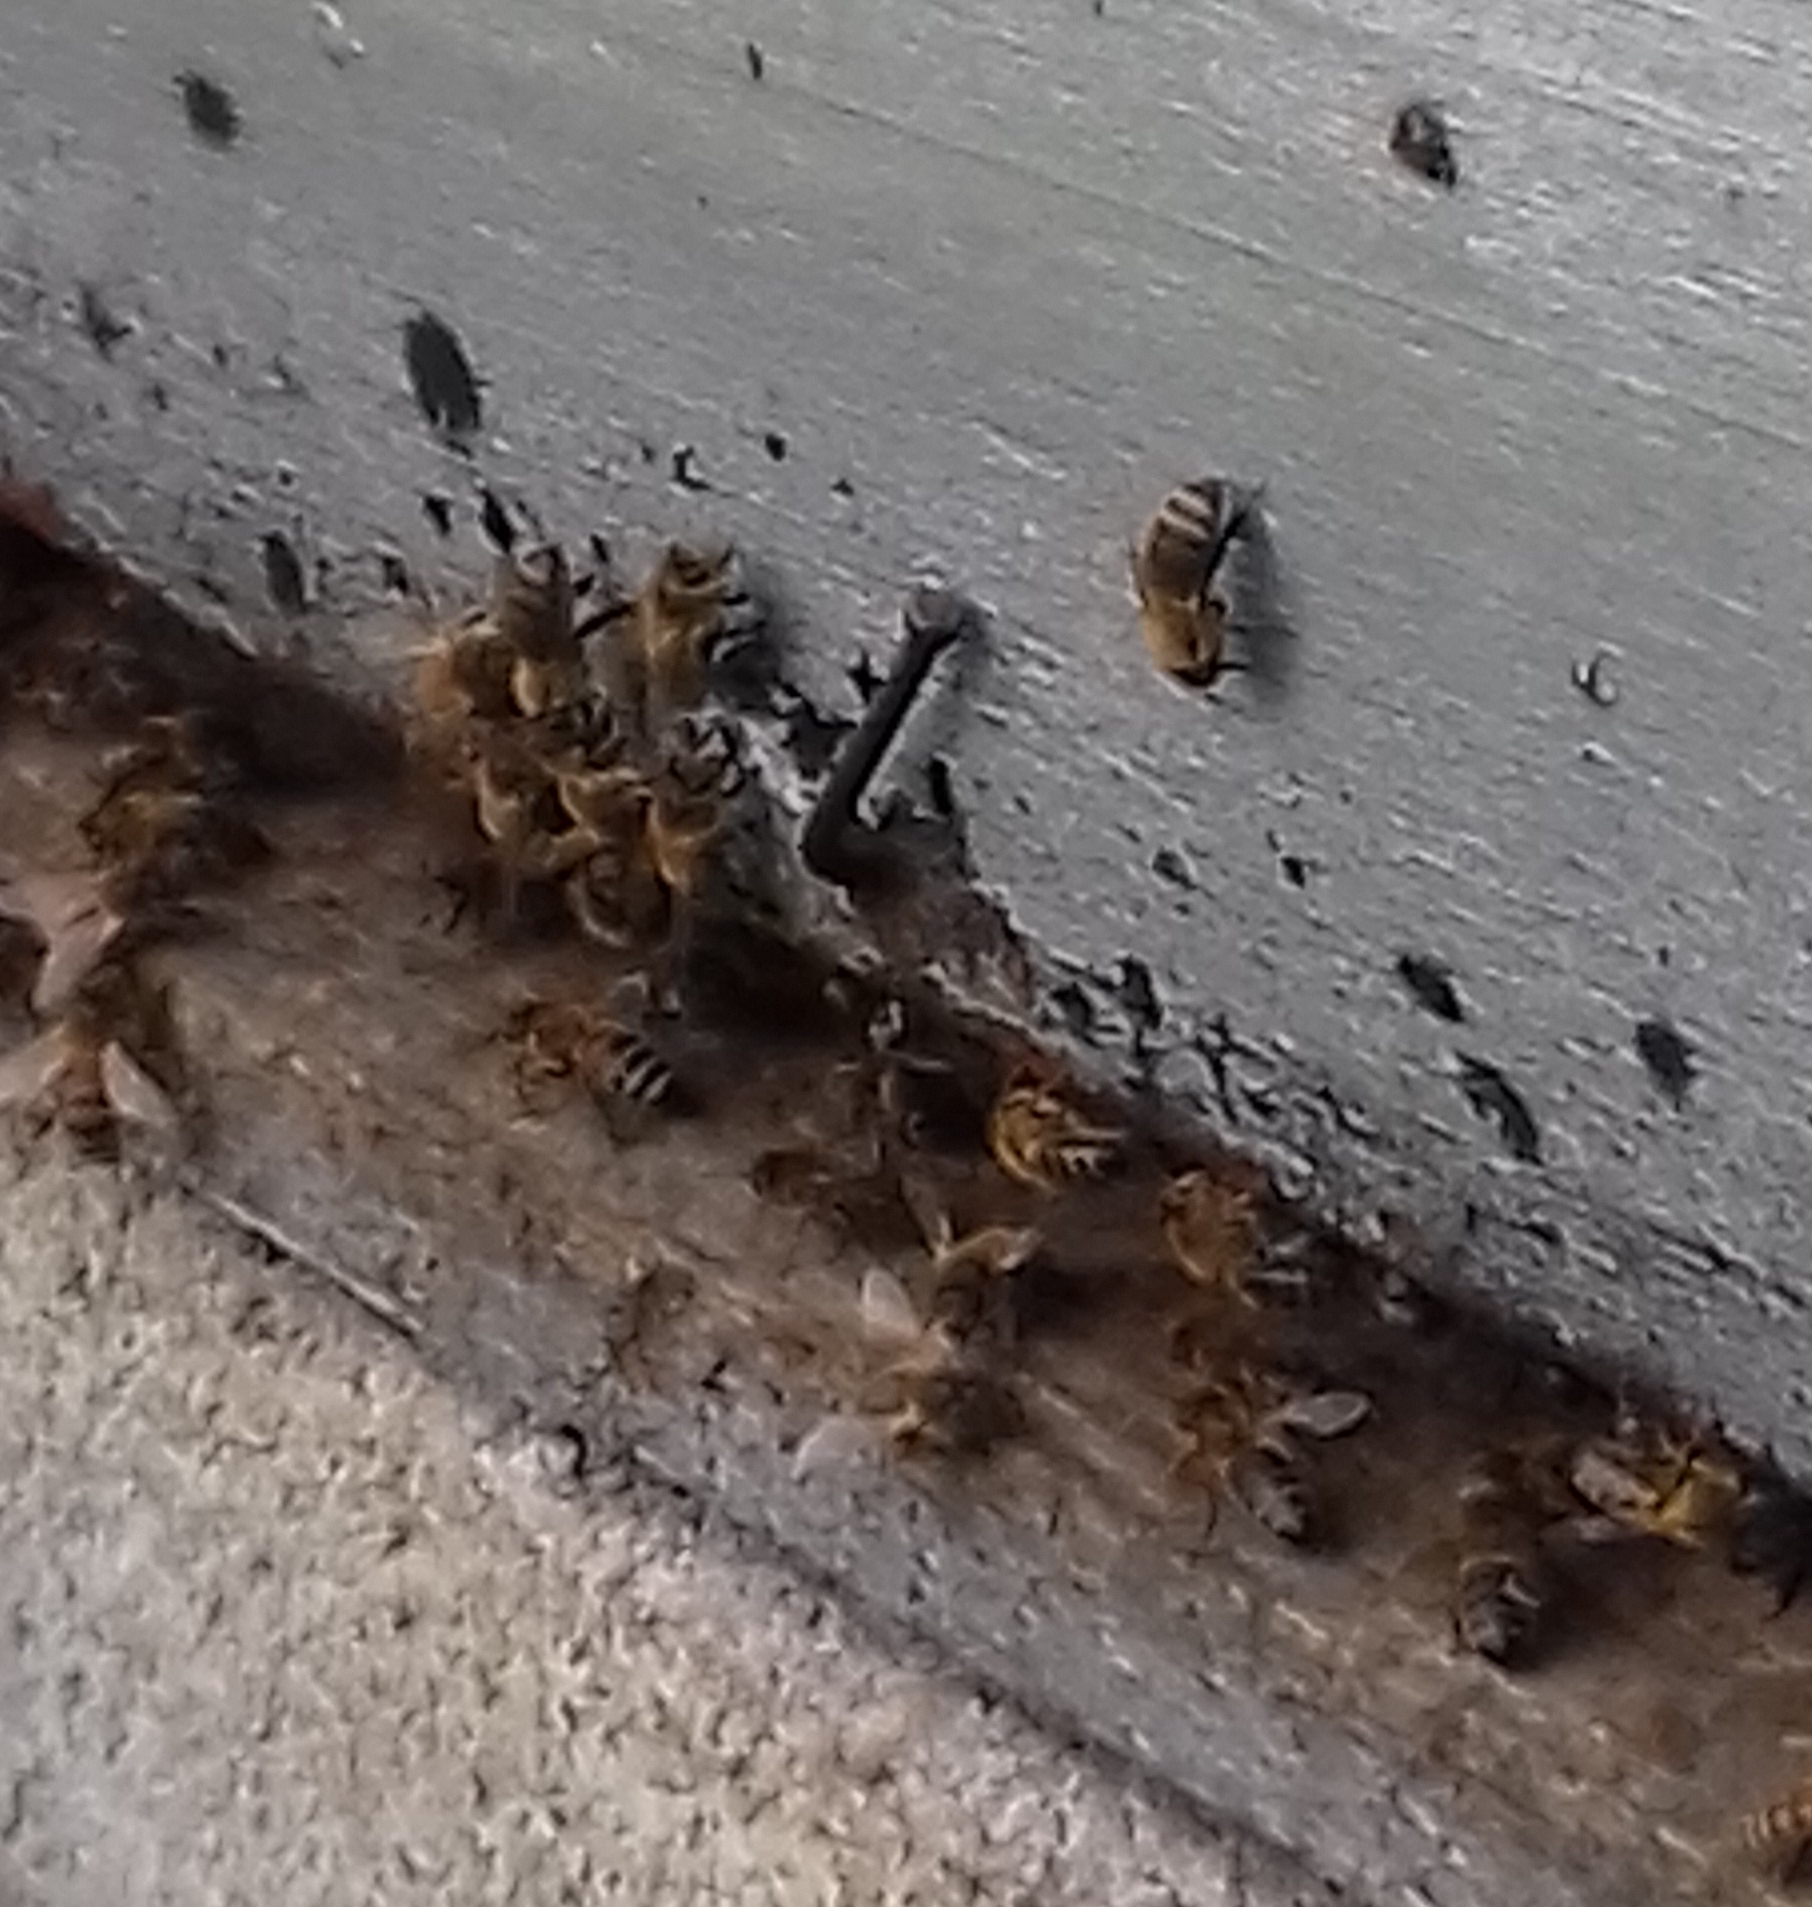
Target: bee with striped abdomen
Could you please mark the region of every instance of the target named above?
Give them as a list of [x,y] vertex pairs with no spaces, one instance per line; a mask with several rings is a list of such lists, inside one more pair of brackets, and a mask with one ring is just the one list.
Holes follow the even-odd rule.
[[517,1049],[516,1074],[519,1092],[536,1080],[572,1081],[584,1089],[603,1115],[614,1137],[623,1142],[640,1133],[650,1115],[672,1108],[677,1086],[669,1065],[639,1034],[595,1008],[576,1002],[553,1002],[530,997],[513,1008],[503,1034]]
[[1257,503],[1257,493],[1238,499],[1227,483],[1206,477],[1173,488],[1146,525],[1132,551],[1132,577],[1143,637],[1153,662],[1161,671],[1189,688],[1206,689],[1226,670],[1241,667],[1225,655],[1225,636],[1232,605],[1218,584],[1218,575],[1233,539],[1242,531]]
[[499,554],[495,560],[489,613],[490,623],[510,654],[510,695],[516,713],[532,719],[580,700],[588,688],[583,655],[575,624],[576,596],[569,561],[559,544],[547,543]]
[[1324,1537],[1324,1511],[1309,1477],[1299,1438],[1334,1439],[1356,1430],[1371,1415],[1371,1399],[1359,1391],[1302,1389],[1272,1372],[1241,1363],[1230,1377],[1203,1384],[1180,1400],[1172,1422],[1181,1447],[1171,1472],[1186,1476],[1204,1472],[1213,1488],[1226,1493],[1278,1539],[1299,1547],[1312,1547]]
[[1804,1870],[1808,1853],[1812,1851],[1812,1778],[1806,1778],[1780,1799],[1745,1816],[1740,1825],[1745,1844],[1758,1856],[1770,1862],[1782,1887],[1794,1884]]
[[197,751],[192,722],[182,715],[147,718],[138,741],[109,758],[110,777],[77,825],[100,869],[105,890],[120,906],[167,896],[266,858],[271,849],[261,830],[226,804],[229,791]]
[[629,732],[644,739],[660,735],[674,715],[696,708],[704,696],[708,667],[724,644],[753,633],[760,615],[742,583],[735,547],[725,542],[703,547],[677,541],[669,543],[625,614],[614,616],[603,654],[606,690]]
[[1567,1475],[1573,1491],[1597,1513],[1596,1525],[1581,1524],[1580,1533],[1587,1537],[1650,1536],[1690,1549],[1703,1548],[1713,1535],[1728,1534],[1735,1525],[1745,1490],[1744,1478],[1733,1454],[1703,1437],[1683,1438],[1632,1425],[1611,1438],[1586,1442],[1575,1453]]
[[1256,1305],[1250,1282],[1257,1258],[1258,1230],[1253,1193],[1204,1168],[1192,1168],[1171,1179],[1160,1197],[1160,1220],[1167,1245],[1177,1266],[1192,1282],[1251,1307]]
[[1013,1070],[989,1113],[986,1131],[988,1150],[1002,1172],[1019,1184],[1049,1193],[1075,1181],[1103,1176],[1117,1160],[1124,1136],[1122,1130],[1090,1122],[1055,1086],[1038,1066],[1027,1064]]

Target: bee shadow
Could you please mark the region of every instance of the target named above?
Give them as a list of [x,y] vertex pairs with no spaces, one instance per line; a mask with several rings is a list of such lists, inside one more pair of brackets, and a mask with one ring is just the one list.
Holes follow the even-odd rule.
[[1293,683],[1299,638],[1291,617],[1287,590],[1270,527],[1262,512],[1255,510],[1231,553],[1234,612],[1232,627],[1237,636],[1245,674],[1259,706],[1275,709],[1288,699]]
[[774,569],[756,559],[743,558],[742,569],[750,606],[746,620],[720,644],[707,665],[711,690],[730,708],[744,714],[783,715],[788,698],[787,666],[797,646],[802,620]]

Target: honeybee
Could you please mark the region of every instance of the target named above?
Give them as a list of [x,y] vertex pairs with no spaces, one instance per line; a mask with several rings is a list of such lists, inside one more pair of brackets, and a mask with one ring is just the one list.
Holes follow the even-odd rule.
[[986,1303],[959,1303],[954,1274],[922,1314],[903,1283],[887,1270],[872,1268],[863,1280],[862,1303],[864,1326],[878,1340],[894,1339],[906,1347],[882,1372],[881,1389],[893,1400],[885,1423],[888,1440],[900,1452],[980,1453],[1021,1427],[1021,1411],[997,1369],[997,1355],[1009,1346],[1016,1328],[1005,1284],[997,1284]]
[[1187,687],[1206,689],[1225,670],[1240,667],[1224,655],[1226,624],[1232,605],[1217,586],[1217,575],[1233,538],[1239,534],[1256,504],[1256,495],[1236,500],[1228,484],[1205,477],[1173,488],[1147,523],[1131,554],[1132,577],[1144,640],[1155,666]]
[[1324,1516],[1305,1468],[1299,1437],[1329,1440],[1354,1432],[1372,1414],[1371,1398],[1358,1391],[1301,1389],[1272,1372],[1241,1363],[1230,1377],[1204,1384],[1179,1401],[1173,1422],[1181,1446],[1172,1474],[1191,1475],[1205,1468],[1212,1486],[1228,1495],[1280,1540],[1305,1548],[1322,1540]]
[[1598,1524],[1581,1521],[1580,1532],[1584,1537],[1653,1536],[1685,1548],[1701,1549],[1711,1537],[1733,1528],[1746,1485],[1733,1455],[1700,1436],[1684,1440],[1637,1430],[1586,1443],[1575,1452],[1567,1473],[1571,1489],[1598,1514]]
[[497,727],[473,739],[468,758],[469,784],[476,827],[486,843],[501,886],[501,911],[507,920],[516,916],[523,884],[562,881],[604,845],[604,836],[596,827],[573,823],[553,763],[528,740],[513,730]]
[[659,948],[670,940],[676,919],[673,892],[659,877],[646,851],[646,810],[641,809],[601,843],[566,877],[562,891],[569,914],[583,935],[615,953],[637,948]]
[[993,1224],[980,1226],[957,1235],[948,1214],[939,1209],[927,1230],[927,1246],[932,1268],[931,1290],[926,1312],[927,1327],[955,1344],[971,1344],[980,1340],[1001,1348],[1008,1347],[1017,1332],[1017,1313],[1013,1303],[1013,1280],[1037,1255],[1042,1242],[1036,1229]]
[[56,1023],[0,1061],[0,1109],[16,1109],[44,1125],[58,1125],[86,1157],[111,1160],[117,1156],[124,1133],[130,1128],[167,1140],[180,1134],[182,1122],[175,1100],[136,1054],[169,1056],[175,1049],[167,991],[150,988],[133,969],[114,961],[92,973]]
[[[987,1225],[958,1234],[924,1188],[908,1184],[902,1194],[923,1231],[930,1260],[929,1292],[922,1307],[898,1275],[875,1266],[863,1278],[860,1301],[863,1330],[873,1343],[896,1347],[871,1389],[865,1408],[881,1412],[887,1441],[899,1453],[979,1454],[1023,1428],[1023,1413],[1001,1366],[1019,1336],[1014,1280],[1039,1250],[1039,1235],[1025,1228]],[[832,1418],[800,1444],[795,1466],[802,1472],[862,1431],[848,1419]]]
[[1167,1184],[1160,1198],[1160,1218],[1165,1239],[1179,1268],[1191,1281],[1256,1309],[1251,1279],[1257,1256],[1258,1232],[1252,1191],[1231,1185],[1206,1168],[1195,1168],[1179,1174]]
[[1780,1799],[1743,1817],[1740,1827],[1745,1844],[1756,1854],[1774,1866],[1780,1885],[1789,1887],[1798,1879],[1812,1845],[1812,1778],[1805,1778]]
[[494,563],[489,620],[509,656],[509,693],[514,712],[532,719],[579,700],[587,689],[584,660],[575,625],[576,594],[569,561],[559,544],[546,543],[499,554]]
[[481,606],[466,611],[417,653],[414,674],[414,698],[418,715],[417,744],[431,750],[467,722],[500,722],[517,714],[512,683],[515,655],[488,608]]
[[1492,1451],[1476,1463],[1460,1487],[1461,1551],[1454,1591],[1453,1616],[1456,1638],[1462,1647],[1503,1667],[1526,1662],[1552,1604],[1554,1584],[1543,1541],[1546,1532],[1567,1516],[1569,1507],[1563,1444],[1552,1440],[1541,1444]]
[[223,807],[210,783],[215,779],[196,753],[191,723],[183,716],[147,718],[138,741],[112,758],[110,776],[77,826],[103,872],[108,891],[125,904],[164,894],[249,864],[270,852],[268,842],[253,823]]
[[606,688],[631,732],[646,737],[660,733],[672,715],[696,707],[703,698],[708,667],[719,647],[752,630],[757,614],[739,579],[735,546],[725,543],[701,547],[678,541],[670,542],[635,598],[632,614],[618,619],[604,653]]
[[429,758],[460,754],[459,743],[468,725],[554,719],[590,705],[580,632],[574,621],[577,593],[567,558],[558,544],[543,544],[497,553],[487,600],[453,617],[417,655],[414,674],[415,744]]
[[641,1036],[599,1010],[577,1002],[553,1002],[532,998],[519,1003],[509,1016],[504,1035],[517,1049],[517,1088],[524,1093],[532,1080],[571,1080],[583,1087],[604,1116],[613,1136],[623,1142],[638,1133],[648,1116],[674,1104],[677,1083],[669,1066]]
[[1014,1068],[989,1113],[986,1130],[987,1147],[1000,1170],[1020,1185],[1048,1192],[1080,1179],[1102,1176],[1118,1158],[1124,1134],[1121,1129],[1092,1123],[1064,1098],[1034,1064]]
[[681,902],[691,897],[699,882],[701,864],[719,826],[716,813],[694,808],[677,812],[667,809],[639,778],[623,788],[615,810],[599,807],[587,835],[587,850],[565,879],[564,894],[569,913],[583,934],[617,953],[634,948],[674,951],[681,919]]
[[585,764],[560,768],[555,778],[562,803],[577,828],[589,832],[594,844],[568,886],[568,905],[583,933],[615,948],[669,938],[681,903],[697,899],[709,853],[725,827],[728,800],[742,787],[743,772],[732,741],[687,729],[665,739],[662,755],[649,772],[617,760],[602,768]]

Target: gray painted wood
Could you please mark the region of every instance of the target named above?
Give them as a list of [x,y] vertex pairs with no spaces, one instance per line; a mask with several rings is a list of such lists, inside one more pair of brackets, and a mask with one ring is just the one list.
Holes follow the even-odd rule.
[[[263,599],[258,537],[282,527],[316,560],[324,612],[376,600],[382,547],[444,583],[476,563],[470,465],[428,431],[402,378],[401,324],[422,303],[453,323],[487,382],[475,467],[566,531],[723,526],[773,562],[797,614],[806,684],[847,709],[850,647],[885,641],[900,580],[927,562],[974,586],[997,615],[992,663],[970,701],[940,717],[984,877],[1055,972],[1148,960],[1181,1036],[1223,1015],[1234,1039],[1225,1101],[1185,1055],[1165,1072],[1344,1216],[1411,1213],[1472,1281],[1717,1403],[1738,1427],[1810,1462],[1799,1197],[1808,1177],[1808,887],[1795,855],[1805,809],[1803,291],[1811,80],[1785,5],[1372,5],[926,4],[924,0],[623,0],[496,11],[461,0],[354,0],[355,59],[304,4],[65,2],[22,9],[0,49],[0,419],[18,465],[55,479],[83,524],[266,640],[282,631]],[[1151,674],[1125,600],[1124,540],[1170,480],[1208,468],[1267,483],[1279,667],[1202,705]],[[1390,112],[1414,91],[1445,98],[1457,124],[1462,185],[1444,194],[1397,168],[1382,149]],[[1517,1164],[1456,1083],[1460,1052],[1500,1068],[1539,1121],[1542,1165]],[[245,131],[228,151],[192,136],[171,82],[193,66],[233,89]],[[1682,1029],[1702,1071],[1676,1112],[1631,1043],[1650,1015]],[[1469,1015],[1455,1028],[1416,1009],[1392,974],[1403,951],[1450,962]],[[101,351],[80,321],[82,283],[129,332]],[[1618,699],[1598,708],[1571,673],[1602,649]],[[429,489],[457,499],[459,537],[442,545],[419,505]],[[682,495],[666,479],[682,441],[713,489]]]

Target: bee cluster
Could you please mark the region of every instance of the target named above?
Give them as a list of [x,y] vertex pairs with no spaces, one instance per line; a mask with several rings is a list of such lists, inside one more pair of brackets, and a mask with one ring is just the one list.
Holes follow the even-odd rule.
[[[748,783],[737,730],[702,713],[709,669],[718,657],[759,630],[732,548],[669,543],[638,590],[618,589],[606,548],[594,541],[595,569],[576,579],[565,551],[552,542],[519,547],[512,537],[496,556],[488,599],[453,620],[418,658],[412,744],[419,762],[459,802],[480,844],[481,858],[462,881],[462,906],[477,892],[486,910],[510,925],[555,915],[612,956],[633,956],[646,1009],[671,1013],[698,922],[710,911],[720,849]],[[508,1029],[525,1051],[522,1078],[571,1078],[616,1112],[653,1110],[674,1100],[672,1073],[635,1030],[590,1004],[523,1002]]]
[[[874,1434],[902,1454],[973,1460],[1030,1429],[1037,1388],[1025,1379],[1054,1296],[1078,1302],[1072,1241],[1111,1206],[1124,1277],[1168,1280],[1156,1336],[1172,1485],[1192,1492],[1210,1529],[1227,1508],[1291,1549],[1337,1550],[1346,1492],[1330,1490],[1323,1451],[1381,1421],[1377,1371],[1327,1354],[1340,1332],[1313,1324],[1332,1262],[1349,1285],[1368,1276],[1305,1233],[1258,1171],[1179,1153],[1079,1087],[1057,1062],[966,1026],[928,986],[840,967],[822,990],[845,1055],[790,1137],[753,1159],[748,1183],[764,1202],[810,1212],[869,1260],[855,1298],[867,1348],[851,1411],[834,1411],[797,1449],[802,1472]],[[705,717],[713,652],[757,626],[727,548],[706,555],[674,545],[631,596],[616,592],[606,565],[584,586],[548,546],[501,555],[488,600],[444,630],[418,670],[417,750],[458,794],[492,875],[492,901],[507,917],[542,904],[612,956],[639,966],[651,1006],[678,1012],[675,963],[742,772],[734,731]],[[1573,1602],[1576,1560],[1620,1545],[1695,1551],[1726,1544],[1734,1567],[1767,1575],[1786,1602],[1812,1562],[1812,1511],[1782,1483],[1765,1482],[1710,1433],[1677,1433],[1606,1406],[1588,1423],[1481,1446],[1457,1471],[1449,1506],[1451,1630],[1461,1650],[1512,1671],[1536,1667]],[[1250,530],[1258,498],[1206,479],[1169,494],[1131,552],[1134,588],[1148,649],[1164,672],[1197,689],[1239,665],[1224,653],[1231,601],[1218,579],[1230,545]],[[531,999],[510,1017],[520,1082],[577,1081],[601,1107],[615,1136],[682,1099],[671,1068],[636,1027],[592,1004]],[[809,870],[858,894],[882,841],[859,821],[858,804],[918,684],[965,623],[958,599],[909,597],[900,659],[836,762],[803,844]],[[1797,1860],[1793,1825],[1812,1813],[1797,1801],[1756,1816],[1751,1838]],[[1373,1312],[1401,1326],[1420,1314],[1380,1281]]]
[[[857,1287],[841,1296],[863,1326],[853,1410],[834,1410],[796,1451],[801,1471],[873,1437],[905,1456],[972,1461],[1038,1427],[1042,1345],[1082,1324],[1152,1373],[1124,1420],[1150,1429],[1150,1469],[1214,1530],[1225,1511],[1291,1550],[1339,1551],[1356,1480],[1397,1414],[1401,1372],[1440,1361],[1424,1341],[1435,1307],[1401,1273],[1308,1230],[1260,1169],[1209,1152],[1138,1105],[1093,1094],[1053,1057],[957,1011],[930,978],[835,958],[773,933],[750,960],[748,846],[773,820],[743,735],[712,695],[718,661],[765,634],[731,545],[666,544],[634,589],[621,588],[601,542],[582,577],[559,545],[501,536],[484,599],[439,624],[417,658],[406,740],[421,777],[458,824],[460,905],[502,934],[544,933],[595,949],[582,996],[520,993],[495,1025],[519,1095],[583,1093],[618,1144],[698,1101],[655,1023],[705,1018],[712,983],[737,996],[743,1017],[807,1039],[812,1088],[788,1109],[792,1130],[749,1163],[754,1195],[822,1224],[864,1264]],[[157,714],[106,764],[77,825],[81,868],[0,878],[0,966],[12,935],[29,943],[28,1037],[0,1063],[0,1105],[64,1127],[84,1150],[107,1156],[130,1130],[181,1138],[193,1115],[169,1005],[149,957],[206,893],[273,852],[246,814],[244,781],[196,717]],[[1539,1667],[1595,1556],[1723,1550],[1733,1571],[1762,1578],[1784,1610],[1812,1571],[1812,1501],[1704,1430],[1625,1410],[1598,1394],[1521,1435],[1474,1411],[1479,1433],[1439,1459],[1447,1484],[1446,1596],[1459,1649],[1512,1672]],[[863,822],[859,803],[934,661],[975,626],[973,607],[951,592],[919,588],[905,600],[901,652],[833,765],[798,848],[805,870],[854,898],[886,891],[905,832]],[[1256,522],[1257,497],[1206,478],[1169,494],[1130,553],[1150,655],[1173,678],[1199,689],[1228,669],[1223,559]],[[1791,1876],[1812,1846],[1812,1792],[1802,1788],[1747,1820],[1745,1837]]]

